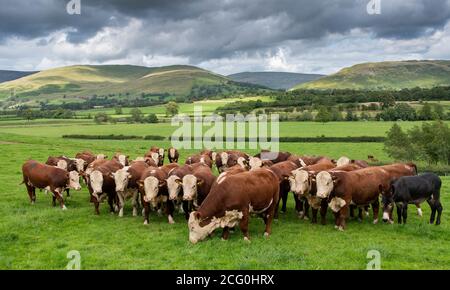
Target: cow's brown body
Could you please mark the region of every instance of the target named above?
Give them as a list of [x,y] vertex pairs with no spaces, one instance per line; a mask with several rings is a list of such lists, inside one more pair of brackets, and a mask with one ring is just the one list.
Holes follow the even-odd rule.
[[123,168],[123,165],[119,162],[115,160],[103,160],[99,159],[90,164],[92,171],[98,171],[102,173],[103,179],[102,188],[102,192],[93,194],[93,190],[90,181],[91,181],[88,177],[88,189],[91,195],[91,200],[94,204],[96,215],[100,214],[99,209],[99,205],[105,196],[107,197],[110,208],[110,213],[115,211],[114,205],[118,203],[117,195],[114,178],[113,179],[112,173],[118,170]]
[[52,192],[53,196],[53,205],[55,205],[56,198],[60,203],[61,208],[65,208],[64,201],[62,193],[68,186],[69,180],[69,173],[65,170],[49,165],[40,163],[33,160],[29,160],[23,164],[22,168],[23,178],[23,182],[26,186],[31,203],[35,203],[36,197],[35,188],[44,189],[48,189]]
[[409,176],[417,174],[417,170],[415,164],[393,164],[389,165],[376,167],[369,167],[354,171],[348,172],[339,171],[331,172],[334,182],[334,188],[330,198],[339,198],[345,200],[345,205],[337,211],[335,209],[335,218],[336,226],[342,230],[347,226],[345,220],[349,210],[350,202],[358,206],[363,206],[371,204],[373,208],[374,219],[374,223],[378,222],[379,200],[379,195],[388,191],[391,181],[402,176]]
[[[234,226],[238,222],[245,239],[249,239],[248,225],[250,214],[253,212],[260,214],[263,218],[265,223],[265,235],[271,234],[271,225],[275,209],[279,196],[279,184],[278,177],[269,169],[257,169],[251,171],[229,176],[220,183],[215,183],[211,189],[211,191],[197,211],[192,213],[189,220],[190,234],[190,241],[195,243],[207,236],[208,232],[220,227],[225,228],[222,236],[225,240],[229,235],[228,228]],[[198,234],[197,229],[202,233]]]
[[[286,212],[286,207],[288,195],[290,188],[289,180],[288,179],[292,171],[298,168],[297,164],[291,161],[285,161],[275,164],[268,169],[272,170],[275,173],[279,180],[279,195],[280,197],[276,206],[275,214],[275,218],[278,218],[278,210],[280,201],[282,200],[282,208],[281,210],[283,213]],[[294,195],[296,211],[298,212],[302,211],[301,204],[298,199],[296,195]]]

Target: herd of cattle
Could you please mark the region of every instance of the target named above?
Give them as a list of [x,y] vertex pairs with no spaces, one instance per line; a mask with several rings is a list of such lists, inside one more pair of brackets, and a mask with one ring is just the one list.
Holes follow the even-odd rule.
[[[95,213],[99,215],[99,205],[106,198],[111,212],[123,216],[124,204],[127,199],[132,199],[133,216],[137,216],[141,206],[145,224],[149,223],[150,210],[166,213],[169,223],[174,223],[173,216],[176,209],[184,213],[189,229],[189,239],[193,244],[204,239],[218,228],[223,228],[222,238],[227,239],[231,228],[239,225],[245,240],[249,240],[248,223],[251,214],[259,214],[265,222],[265,236],[271,235],[271,220],[278,218],[278,209],[281,202],[281,212],[286,212],[288,193],[293,192],[296,211],[299,217],[317,223],[317,215],[320,211],[321,223],[325,224],[328,207],[334,213],[336,229],[345,230],[347,216],[354,217],[354,211],[358,208],[358,218],[363,219],[363,210],[368,216],[368,207],[372,206],[374,223],[378,222],[380,198],[383,206],[383,221],[393,223],[392,211],[396,204],[399,223],[406,223],[408,204],[416,204],[419,215],[422,215],[420,203],[427,201],[431,208],[430,223],[434,223],[437,212],[436,224],[440,224],[442,209],[440,198],[441,179],[433,173],[418,175],[416,166],[411,163],[399,163],[382,166],[369,166],[367,162],[343,157],[336,161],[325,157],[298,156],[285,152],[272,152],[264,151],[254,156],[235,150],[216,152],[206,150],[188,157],[184,165],[178,164],[179,154],[175,148],[164,149],[153,146],[144,156],[129,162],[129,156],[117,152],[109,161],[104,154],[96,155],[89,151],[78,153],[74,158],[62,157],[49,157],[45,164],[32,160],[26,161],[22,168],[23,177],[31,202],[35,202],[36,197],[35,188],[53,193],[53,206],[58,200],[62,209],[66,209],[63,196],[64,190],[69,197],[69,189],[81,190],[80,176],[90,192],[90,201],[95,207]],[[216,178],[212,169],[215,164],[220,174]],[[164,165],[164,157],[167,152],[169,164]],[[312,216],[308,215],[311,207]]]

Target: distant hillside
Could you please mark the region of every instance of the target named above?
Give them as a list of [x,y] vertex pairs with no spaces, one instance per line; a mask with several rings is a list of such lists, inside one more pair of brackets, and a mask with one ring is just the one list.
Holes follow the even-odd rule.
[[15,71],[6,70],[0,70],[0,83],[8,81],[15,80],[28,75],[36,73],[36,72]]
[[368,63],[359,64],[342,70],[335,74],[310,82],[296,85],[293,89],[370,89],[374,90],[379,89],[398,89],[419,87],[424,88],[429,88],[439,86],[446,86],[450,85],[450,61],[441,61],[406,61],[390,62]]
[[225,77],[194,66],[171,66],[151,68],[147,67],[126,65],[103,65],[99,66],[83,65],[77,65],[45,70],[16,80],[0,83],[0,98],[10,97],[13,92],[17,98],[24,97],[28,99],[52,99],[64,97],[64,99],[74,97],[79,98],[97,96],[123,97],[128,96],[140,96],[144,94],[159,96],[187,96],[194,91],[199,95],[215,91],[232,90],[249,87],[248,85],[237,83]]
[[294,73],[280,72],[244,72],[228,75],[227,77],[235,81],[248,83],[260,85],[273,89],[289,89],[296,85],[311,81],[316,80],[324,76],[325,75],[311,74]]

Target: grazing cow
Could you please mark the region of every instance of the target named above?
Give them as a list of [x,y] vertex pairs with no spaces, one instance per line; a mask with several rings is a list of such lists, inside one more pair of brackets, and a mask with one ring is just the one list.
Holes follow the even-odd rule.
[[200,152],[201,155],[205,155],[205,154],[209,156],[213,163],[216,161],[217,152],[207,149],[204,150]]
[[[300,168],[293,171],[289,179],[291,188],[291,191],[295,194],[297,194],[299,199],[303,199],[306,198],[309,206],[311,206],[312,212],[312,223],[317,223],[317,213],[320,208],[321,219],[321,223],[324,224],[326,223],[326,214],[328,206],[326,199],[322,199],[316,196],[316,176],[318,172],[324,170],[326,163],[320,163],[313,165],[309,166]],[[337,171],[351,171],[361,169],[361,167],[355,164],[351,164],[345,165],[338,167],[331,166],[331,162],[328,172]],[[308,213],[306,211],[306,217],[308,217]]]
[[274,164],[272,161],[268,160],[261,160],[260,158],[256,157],[249,157],[248,165],[250,168],[250,170],[259,169],[259,168],[268,167],[272,166]]
[[66,170],[45,164],[42,164],[33,160],[28,160],[22,165],[23,182],[26,186],[31,203],[34,204],[36,199],[35,188],[45,189],[53,193],[53,206],[55,206],[55,200],[58,199],[61,209],[66,210],[62,193],[67,188],[72,188],[76,190],[80,190],[79,177],[78,172],[74,171],[67,172]]
[[419,204],[426,200],[431,208],[430,224],[434,224],[436,213],[437,211],[436,225],[440,224],[442,210],[443,210],[440,200],[441,179],[436,174],[430,173],[425,173],[417,176],[409,176],[401,177],[393,182],[391,184],[390,189],[383,197],[383,204],[384,208],[383,217],[383,222],[391,221],[392,219],[393,204],[395,203],[397,208],[398,222],[399,224],[406,223],[407,215],[407,210],[408,204]]
[[129,166],[129,156],[118,152],[119,153],[115,153],[115,154],[112,158],[112,159],[117,161],[121,163],[124,166]]
[[191,213],[188,223],[189,231],[189,239],[191,243],[196,243],[204,239],[216,229],[222,226],[223,230],[222,238],[227,240],[229,233],[229,229],[239,223],[240,228],[244,236],[244,240],[249,240],[248,226],[250,214],[253,213],[259,214],[263,219],[265,223],[265,236],[271,235],[271,225],[274,215],[275,207],[279,197],[279,184],[278,177],[269,169],[264,168],[229,176],[223,179],[221,183],[215,183],[207,197],[197,211]]
[[112,173],[115,182],[116,188],[119,204],[119,217],[123,217],[123,210],[124,204],[126,199],[131,198],[132,200],[133,212],[133,216],[137,216],[139,203],[139,190],[138,192],[139,186],[137,182],[141,179],[140,178],[143,173],[149,166],[146,162],[142,161],[135,161],[137,162],[132,162],[131,166],[127,166]]
[[153,167],[148,167],[143,173],[138,182],[139,186],[139,190],[141,194],[141,201],[144,207],[144,225],[148,224],[149,218],[150,206],[156,209],[160,209],[164,208],[170,224],[174,224],[173,216],[174,208],[174,204],[172,200],[169,200],[166,178],[168,177],[166,172],[162,169]]
[[106,196],[108,199],[108,203],[110,207],[110,212],[113,213],[118,207],[116,203],[118,198],[117,195],[115,182],[114,177],[112,174],[123,168],[122,164],[115,160],[101,160],[104,162],[95,162],[91,163],[92,167],[87,169],[88,181],[88,188],[91,195],[91,200],[94,204],[96,214],[99,215],[99,205],[103,200]]
[[[241,157],[248,162],[249,156],[248,154],[235,150],[228,150],[226,151],[221,152],[217,155],[220,159],[219,163],[217,161],[217,156],[216,159],[216,166],[218,166],[218,170],[221,174],[226,168],[231,167],[237,164],[239,157]],[[220,167],[217,165],[220,164],[221,165]]]
[[[65,157],[66,156],[53,157],[51,156],[47,158],[46,164],[49,165],[54,166],[65,170],[71,172],[71,171],[75,171],[79,173],[81,175],[84,170],[84,165],[85,161],[83,159],[75,158],[74,159]],[[66,196],[70,196],[69,188],[66,188]]]
[[[292,171],[298,168],[298,165],[293,162],[289,161],[285,161],[272,165],[269,169],[274,172],[279,179],[279,195],[280,197],[276,205],[275,216],[276,220],[278,217],[278,210],[280,201],[282,200],[282,210],[281,208],[282,213],[286,213],[286,207],[288,194],[290,190],[289,179],[289,175],[290,177]],[[300,204],[298,199],[296,195],[294,195],[295,205],[297,211],[300,211]]]
[[185,175],[182,180],[183,196],[183,201],[188,201],[187,208],[185,208],[185,213],[188,214],[195,209],[199,207],[204,200],[208,194],[212,186],[216,179],[212,172],[210,168],[206,166],[200,166],[193,169],[192,173]]
[[178,149],[171,147],[167,150],[168,154],[168,159],[170,163],[178,163],[179,155]]
[[262,150],[262,151],[254,156],[255,157],[260,159],[264,161],[270,161],[274,164],[285,161],[287,161],[292,154],[289,152],[273,152],[266,150]]
[[213,163],[209,155],[207,154],[195,154],[190,156],[186,159],[185,164],[190,165],[198,163],[201,163],[206,165],[210,168],[212,168],[212,165]]
[[346,226],[345,218],[346,219],[350,204],[357,206],[365,206],[371,204],[373,209],[374,220],[374,224],[378,223],[379,200],[379,193],[383,194],[389,189],[390,181],[403,176],[408,176],[417,174],[417,167],[413,164],[394,164],[384,166],[363,168],[359,170],[348,172],[339,171],[333,172],[329,172],[323,171],[318,173],[316,177],[317,193],[317,197],[322,198],[327,198],[329,202],[329,206],[335,214],[335,226],[340,230],[344,230]]

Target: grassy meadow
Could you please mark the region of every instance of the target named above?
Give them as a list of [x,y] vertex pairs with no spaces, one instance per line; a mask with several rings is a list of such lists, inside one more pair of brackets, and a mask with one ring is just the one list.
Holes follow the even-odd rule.
[[[245,243],[239,230],[231,234],[229,241],[220,241],[220,231],[216,232],[215,236],[195,245],[189,244],[187,223],[181,214],[175,215],[175,225],[169,225],[165,217],[152,212],[149,225],[144,226],[142,216],[131,217],[131,203],[127,202],[123,219],[110,214],[106,203],[102,204],[100,216],[96,216],[85,186],[66,200],[67,212],[51,206],[51,196],[37,190],[37,204],[31,205],[24,185],[18,185],[22,181],[21,166],[24,161],[31,158],[44,162],[49,155],[63,155],[72,156],[77,152],[86,149],[110,155],[117,151],[128,153],[132,158],[142,155],[152,144],[168,148],[169,142],[127,140],[123,141],[61,139],[62,134],[99,134],[154,135],[168,136],[176,129],[168,124],[132,124],[96,125],[91,121],[74,120],[69,122],[40,120],[31,122],[21,121],[10,121],[0,122],[0,240],[0,269],[64,269],[69,261],[66,256],[71,249],[81,252],[81,269],[365,269],[369,260],[366,256],[369,250],[377,250],[381,253],[381,269],[448,269],[450,264],[448,245],[450,241],[450,195],[450,177],[443,177],[442,200],[444,209],[441,226],[428,225],[427,221],[430,213],[429,205],[423,204],[424,218],[419,218],[411,206],[407,225],[372,224],[372,216],[361,222],[350,220],[346,232],[339,232],[333,228],[333,217],[329,212],[326,226],[313,225],[308,221],[298,219],[294,213],[293,199],[290,194],[287,214],[280,214],[280,219],[273,224],[273,235],[268,239],[263,238],[264,227],[261,218],[250,219],[250,231],[251,243]],[[392,124],[387,122],[308,123],[283,122],[280,126],[280,136],[383,136]],[[335,158],[344,155],[359,159],[366,159],[369,153],[382,161],[389,161],[381,143],[280,143],[280,150],[301,154],[326,155]],[[182,163],[186,156],[197,151],[184,149],[180,151]],[[403,122],[399,124],[406,129],[420,123]],[[257,150],[245,150],[253,154]]]

